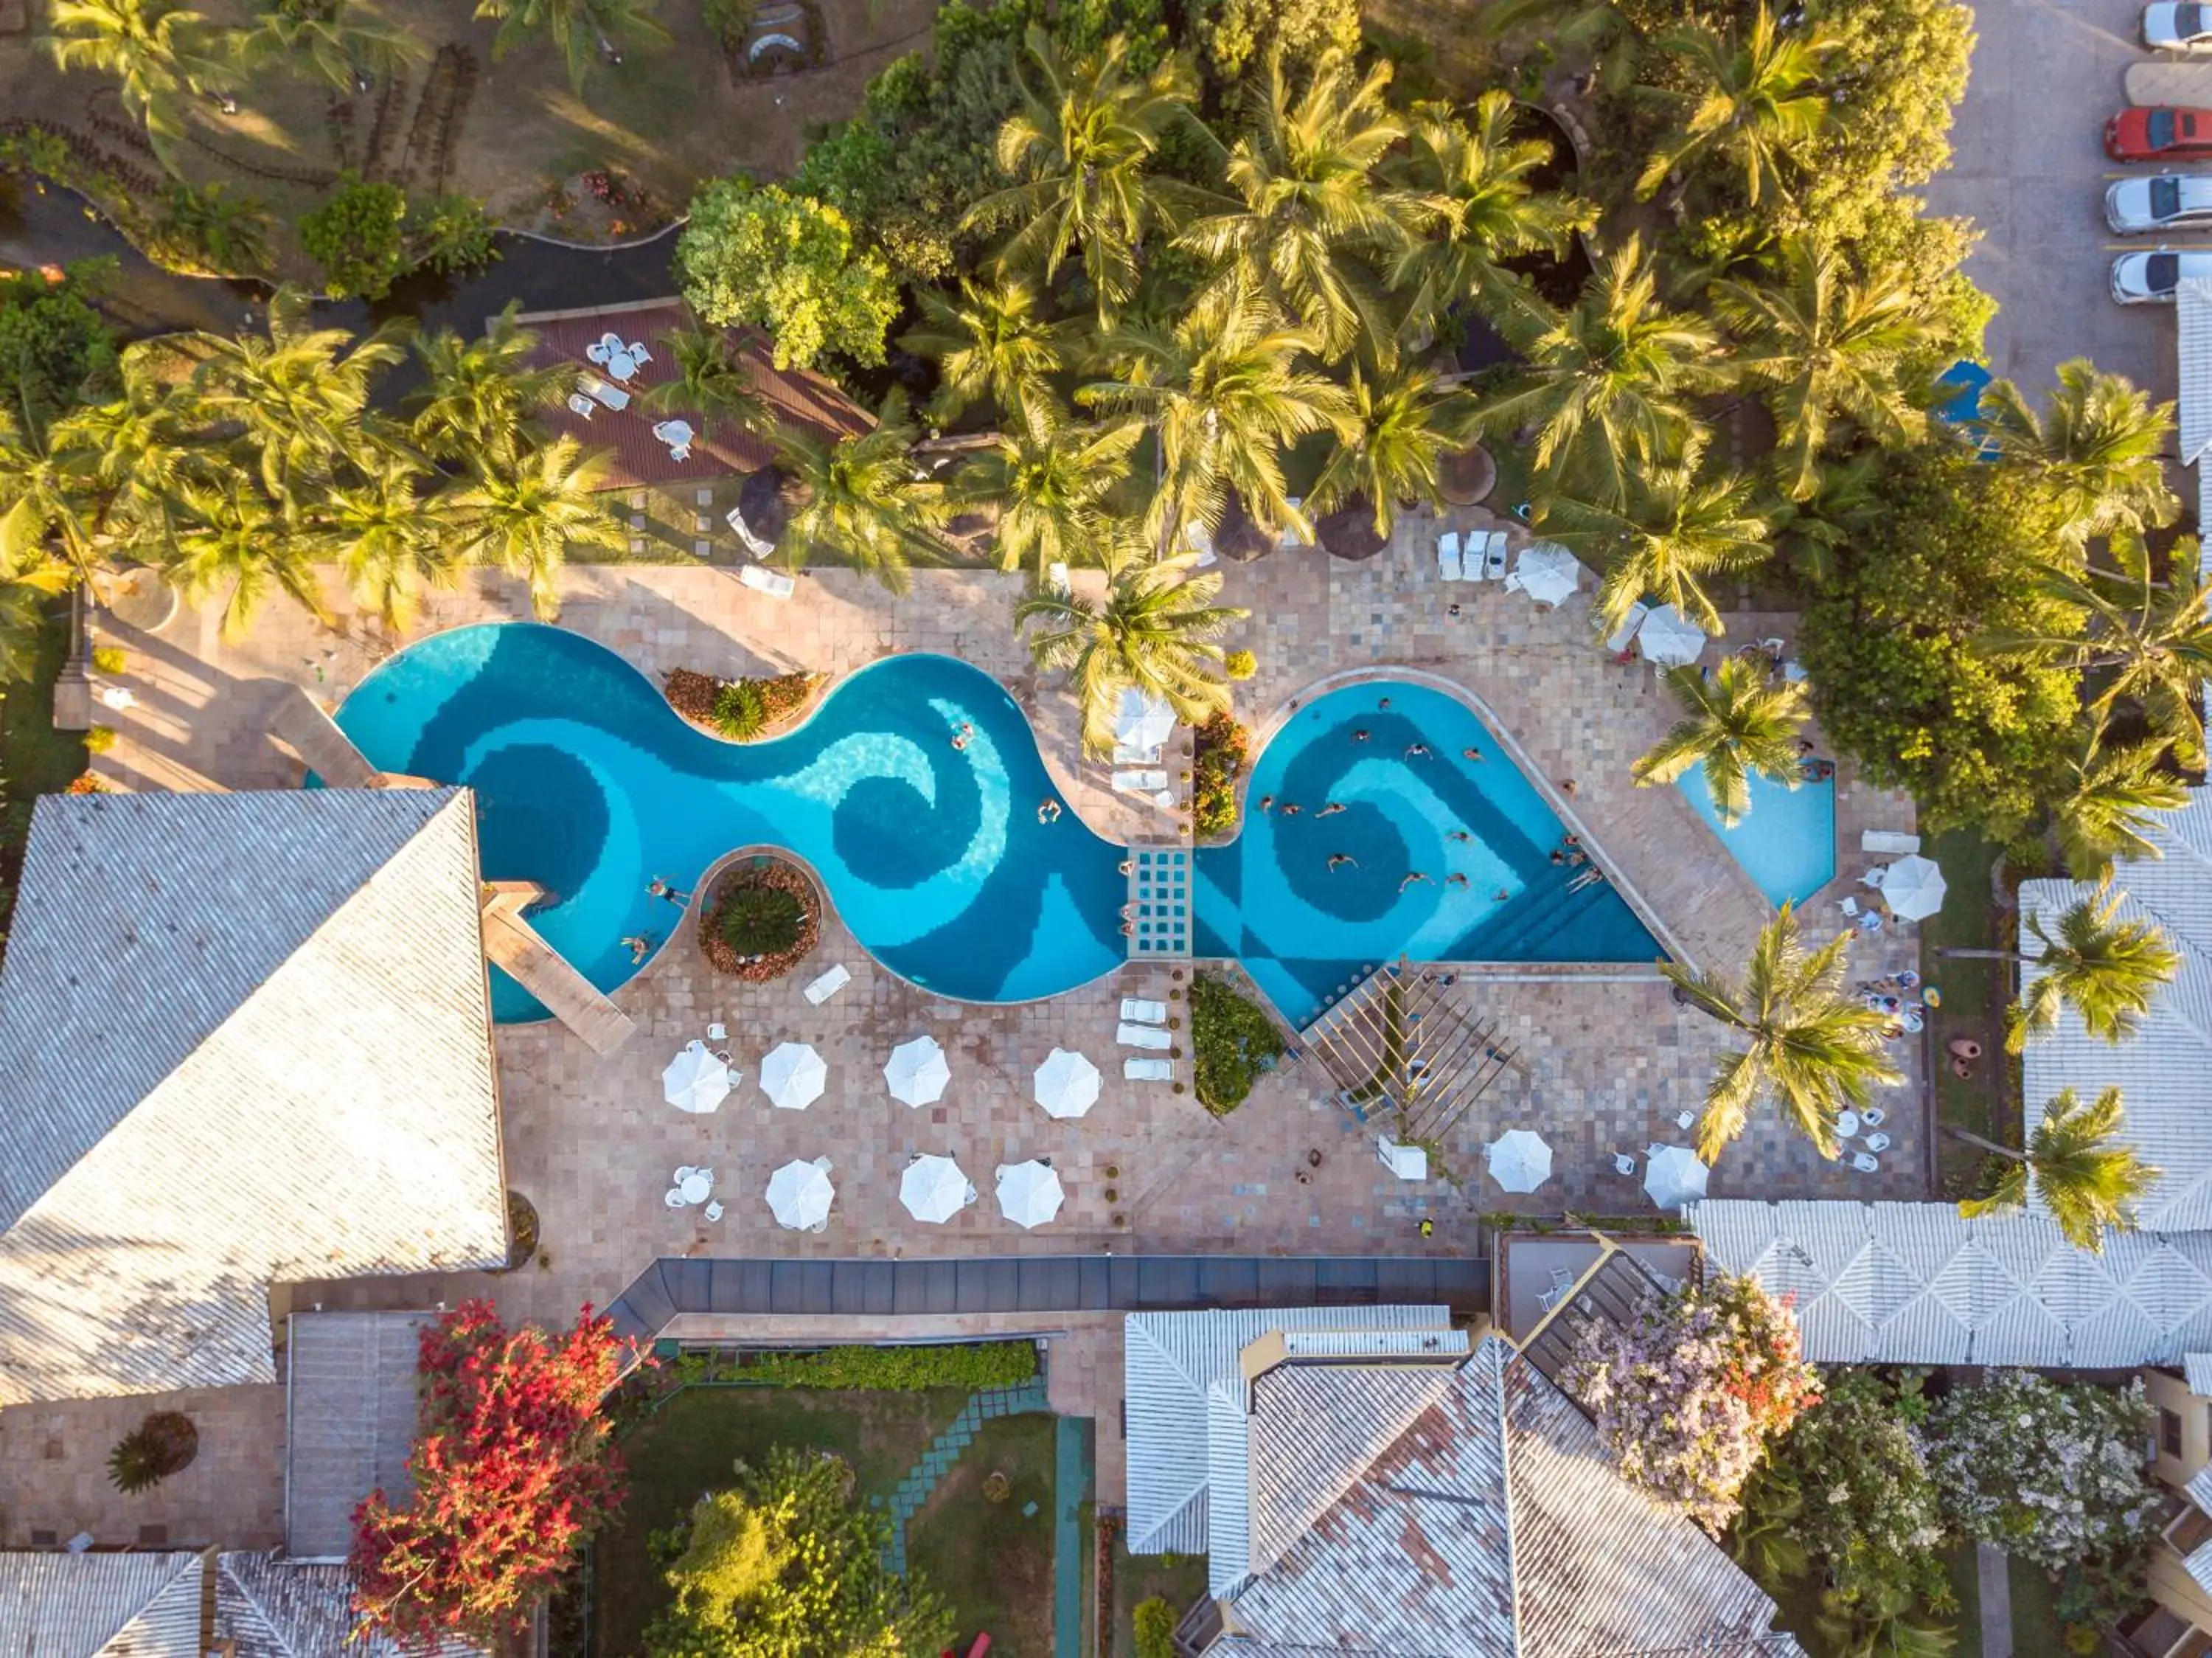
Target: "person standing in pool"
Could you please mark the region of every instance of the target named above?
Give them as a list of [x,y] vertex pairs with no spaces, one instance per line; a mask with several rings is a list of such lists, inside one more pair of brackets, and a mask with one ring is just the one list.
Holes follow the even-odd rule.
[[1378,703],[1378,710],[1387,711],[1391,706],[1391,698],[1387,695],[1381,698]]
[[1259,808],[1263,814],[1271,810],[1274,803],[1274,796],[1270,794],[1262,795],[1258,803]]
[[1409,745],[1405,751],[1405,758],[1409,759],[1428,756],[1431,752],[1428,745],[1424,742],[1417,741]]

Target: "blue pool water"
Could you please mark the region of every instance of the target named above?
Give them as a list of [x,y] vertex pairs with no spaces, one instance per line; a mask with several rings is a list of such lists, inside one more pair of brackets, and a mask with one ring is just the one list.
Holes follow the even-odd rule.
[[[714,860],[745,844],[785,845],[812,864],[858,941],[895,972],[944,995],[983,1001],[1022,1000],[1060,992],[1105,972],[1126,958],[1119,928],[1121,850],[1093,836],[1071,811],[1049,826],[1036,821],[1037,802],[1054,794],[1024,716],[999,683],[962,661],[930,655],[898,655],[851,675],[792,734],[742,747],[712,739],[674,715],[656,686],[610,650],[571,632],[530,624],[493,624],[437,635],[392,657],[345,700],[337,722],[376,766],[475,788],[484,876],[536,881],[551,895],[529,918],[548,942],[604,991],[635,972],[623,936],[666,939],[680,917],[647,888],[656,875],[687,891]],[[503,1022],[544,1017],[536,1000],[494,968],[493,1012]],[[963,720],[975,734],[964,751],[950,741]]]
[[1702,765],[1677,780],[1679,789],[1771,904],[1802,904],[1834,877],[1835,869],[1835,803],[1833,779],[1803,783],[1793,789],[1754,774],[1749,783],[1750,809],[1734,828],[1722,827]]
[[[1302,1025],[1360,970],[1398,959],[1479,961],[1649,963],[1664,954],[1617,891],[1605,883],[1566,891],[1578,869],[1550,863],[1565,832],[1558,819],[1474,713],[1452,697],[1422,685],[1378,681],[1331,692],[1299,711],[1268,743],[1253,766],[1243,832],[1228,846],[1200,850],[1195,860],[1194,948],[1199,955],[1236,955],[1288,1018]],[[1331,871],[1328,857],[1340,852],[1357,862]],[[1401,892],[1401,881],[1413,871],[1430,877]],[[1433,752],[1407,757],[1417,741]],[[1321,816],[1332,801],[1346,809]],[[1462,758],[1473,747],[1484,759]]]

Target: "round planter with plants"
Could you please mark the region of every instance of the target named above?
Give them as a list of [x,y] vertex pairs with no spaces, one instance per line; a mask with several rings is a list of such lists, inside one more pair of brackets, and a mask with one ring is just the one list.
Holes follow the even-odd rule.
[[765,982],[787,974],[818,942],[822,900],[812,881],[794,865],[764,856],[738,864],[721,876],[701,911],[700,935],[703,954],[717,971],[751,982]]
[[143,1492],[190,1466],[198,1454],[197,1427],[188,1417],[175,1411],[161,1411],[149,1415],[137,1429],[113,1445],[108,1461],[110,1478],[116,1489],[130,1496]]

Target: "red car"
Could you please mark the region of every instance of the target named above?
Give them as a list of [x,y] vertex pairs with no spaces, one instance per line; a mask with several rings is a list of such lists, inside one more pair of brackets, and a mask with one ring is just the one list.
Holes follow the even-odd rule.
[[2159,106],[2125,108],[2108,119],[2104,132],[2104,147],[2108,156],[2118,162],[2157,162],[2212,156],[2212,109]]

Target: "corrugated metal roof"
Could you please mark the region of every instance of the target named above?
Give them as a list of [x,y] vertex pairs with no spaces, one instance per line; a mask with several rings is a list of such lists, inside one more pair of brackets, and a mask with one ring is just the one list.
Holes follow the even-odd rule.
[[2199,1509],[2209,1515],[2212,1515],[2212,1466],[2208,1466],[2191,1479],[2184,1488],[2186,1494]]
[[38,802],[0,997],[0,1200],[10,1224],[0,1238],[0,1404],[274,1380],[265,1288],[270,1281],[497,1265],[507,1249],[499,1112],[480,934],[473,805],[465,789],[45,796]]
[[[343,1565],[303,1564],[260,1553],[227,1553],[219,1557],[215,1612],[216,1639],[236,1643],[235,1658],[400,1658],[399,1648],[385,1637],[355,1634],[357,1620],[351,1609],[355,1582]],[[484,1649],[458,1637],[445,1637],[427,1655],[417,1653],[414,1658],[481,1658]]]
[[2212,1398],[2212,1353],[2190,1352],[2184,1355],[2182,1362],[2186,1383],[2191,1393],[2197,1396]]
[[0,1651],[11,1658],[199,1658],[204,1574],[202,1555],[190,1551],[146,1553],[0,1553]]
[[1243,1390],[1237,1381],[1215,1381],[1206,1388],[1206,1509],[1209,1593],[1219,1600],[1243,1585],[1250,1571],[1251,1447],[1244,1406]]
[[2179,283],[2176,294],[2178,331],[2178,460],[2184,465],[2196,464],[2212,443],[2212,283],[2197,277]]
[[381,1488],[394,1503],[404,1503],[410,1489],[406,1464],[417,1422],[420,1332],[434,1314],[385,1311],[295,1314],[289,1324],[285,1539],[287,1553],[295,1560],[343,1560],[350,1550],[353,1510],[374,1491]]

